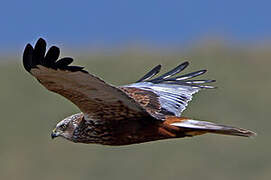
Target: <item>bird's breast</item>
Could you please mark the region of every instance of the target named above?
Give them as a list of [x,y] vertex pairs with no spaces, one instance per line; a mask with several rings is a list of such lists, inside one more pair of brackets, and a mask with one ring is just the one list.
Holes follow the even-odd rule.
[[112,121],[102,123],[92,122],[88,122],[81,125],[75,130],[74,135],[74,142],[87,143],[94,143],[108,145],[126,145],[130,144],[146,142],[151,141],[173,137],[175,137],[175,135],[162,126],[161,127],[162,122],[156,120],[150,119],[143,119],[139,120],[134,120]]

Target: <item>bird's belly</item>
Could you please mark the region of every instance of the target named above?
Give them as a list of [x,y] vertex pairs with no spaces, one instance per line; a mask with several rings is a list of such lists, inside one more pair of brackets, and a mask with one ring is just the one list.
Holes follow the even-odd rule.
[[170,138],[174,138],[175,136],[162,127],[161,127],[159,123],[151,121],[126,121],[124,122],[120,122],[104,124],[95,125],[90,128],[85,129],[79,138],[77,138],[76,142],[85,143],[94,143],[106,145],[117,145],[115,146],[133,144],[146,142]]

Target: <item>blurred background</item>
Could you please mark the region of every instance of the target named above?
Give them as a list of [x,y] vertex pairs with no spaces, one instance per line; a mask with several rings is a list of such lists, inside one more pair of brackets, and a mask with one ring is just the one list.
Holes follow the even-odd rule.
[[[92,1],[60,1],[9,0],[0,4],[0,74],[1,90],[0,99],[1,115],[0,138],[0,179],[40,180],[55,179],[76,180],[83,179],[127,179],[131,180],[146,179],[164,180],[169,179],[182,179],[189,180],[200,179],[238,180],[242,179],[253,180],[269,180],[271,176],[270,140],[271,74],[271,42],[270,1],[215,1],[211,0],[199,1],[164,1],[160,0]],[[209,72],[203,77],[218,80],[215,84],[220,88],[213,90],[204,90],[196,94],[183,116],[246,128],[256,131],[259,135],[255,138],[245,138],[214,135],[207,135],[190,138],[159,141],[142,144],[119,147],[77,144],[72,143],[60,138],[52,141],[50,134],[56,123],[66,117],[79,111],[75,106],[61,96],[49,92],[24,70],[21,63],[24,46],[28,43],[35,43],[39,37],[45,38],[50,46],[57,45],[62,49],[61,56],[71,56],[75,58],[75,64],[84,65],[89,72],[98,75],[108,82],[117,85],[134,82],[155,65],[162,64],[164,72],[186,60],[190,61],[191,65],[185,72],[207,68]]]

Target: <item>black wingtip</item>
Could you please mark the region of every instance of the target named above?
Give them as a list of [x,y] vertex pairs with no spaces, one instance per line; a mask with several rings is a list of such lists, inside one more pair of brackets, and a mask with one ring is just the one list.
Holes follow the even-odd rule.
[[84,70],[83,71],[83,67],[73,66],[67,66],[72,63],[73,59],[69,57],[63,58],[57,61],[58,57],[59,57],[60,51],[58,47],[54,46],[51,47],[46,54],[46,42],[43,38],[39,38],[36,43],[34,47],[34,48],[29,44],[27,44],[24,50],[23,57],[23,65],[25,69],[29,72],[30,72],[32,68],[36,68],[38,64],[48,68],[65,70],[73,72],[80,71],[86,73],[88,72]]
[[162,66],[160,65],[162,64],[160,64],[156,66],[152,69],[150,71],[137,81],[137,84],[139,82],[146,81],[150,79],[154,76],[160,72]]
[[210,80],[209,79],[210,83],[216,82],[216,80]]
[[175,75],[179,73],[185,69],[189,64],[187,60],[186,62],[184,62],[179,65],[173,69],[162,75],[156,78],[151,80],[150,82],[156,83],[159,82],[166,80]]
[[171,79],[172,80],[178,80],[176,81],[184,80],[199,76],[206,73],[208,71],[205,69],[197,71],[194,72],[179,76],[176,77]]
[[37,46],[41,46],[46,47],[46,42],[43,38],[39,38],[35,46],[36,47]]
[[189,66],[189,62],[187,61],[183,62],[182,64],[186,66],[186,67]]
[[47,42],[42,38],[40,37],[37,42],[41,41],[45,43]]
[[32,67],[32,61],[33,47],[28,43],[25,48],[23,54],[23,65],[25,69],[26,69],[29,73]]
[[156,66],[159,70],[160,71],[162,66],[163,65],[159,64]]
[[155,84],[162,83],[169,84],[182,85],[195,87],[200,88],[212,89],[217,87],[215,87],[206,85],[201,85],[207,83],[212,83],[216,81],[214,80],[190,80],[190,79],[201,75],[207,72],[207,70],[205,69],[186,74],[179,76],[174,76],[179,73],[185,69],[189,66],[189,62],[187,61],[185,61],[173,69],[162,75],[156,78],[152,79],[150,79],[160,71],[161,65],[159,65],[154,68],[144,76],[138,81],[136,82],[151,82]]

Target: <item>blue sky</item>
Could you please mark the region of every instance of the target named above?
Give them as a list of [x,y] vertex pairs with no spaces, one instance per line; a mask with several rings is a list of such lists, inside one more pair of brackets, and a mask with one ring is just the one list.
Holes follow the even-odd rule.
[[1,2],[0,11],[0,52],[8,50],[15,50],[24,46],[26,42],[33,42],[39,37],[43,37],[47,39],[52,43],[62,43],[70,47],[82,47],[86,45],[93,46],[117,46],[134,43],[139,43],[158,46],[178,45],[196,41],[202,38],[211,37],[222,37],[240,42],[268,41],[271,37],[271,13],[270,8],[271,3],[267,1],[233,0],[200,0],[196,1],[190,0],[132,0],[106,0],[87,0],[72,1],[54,0],[41,1],[33,0],[10,0]]

